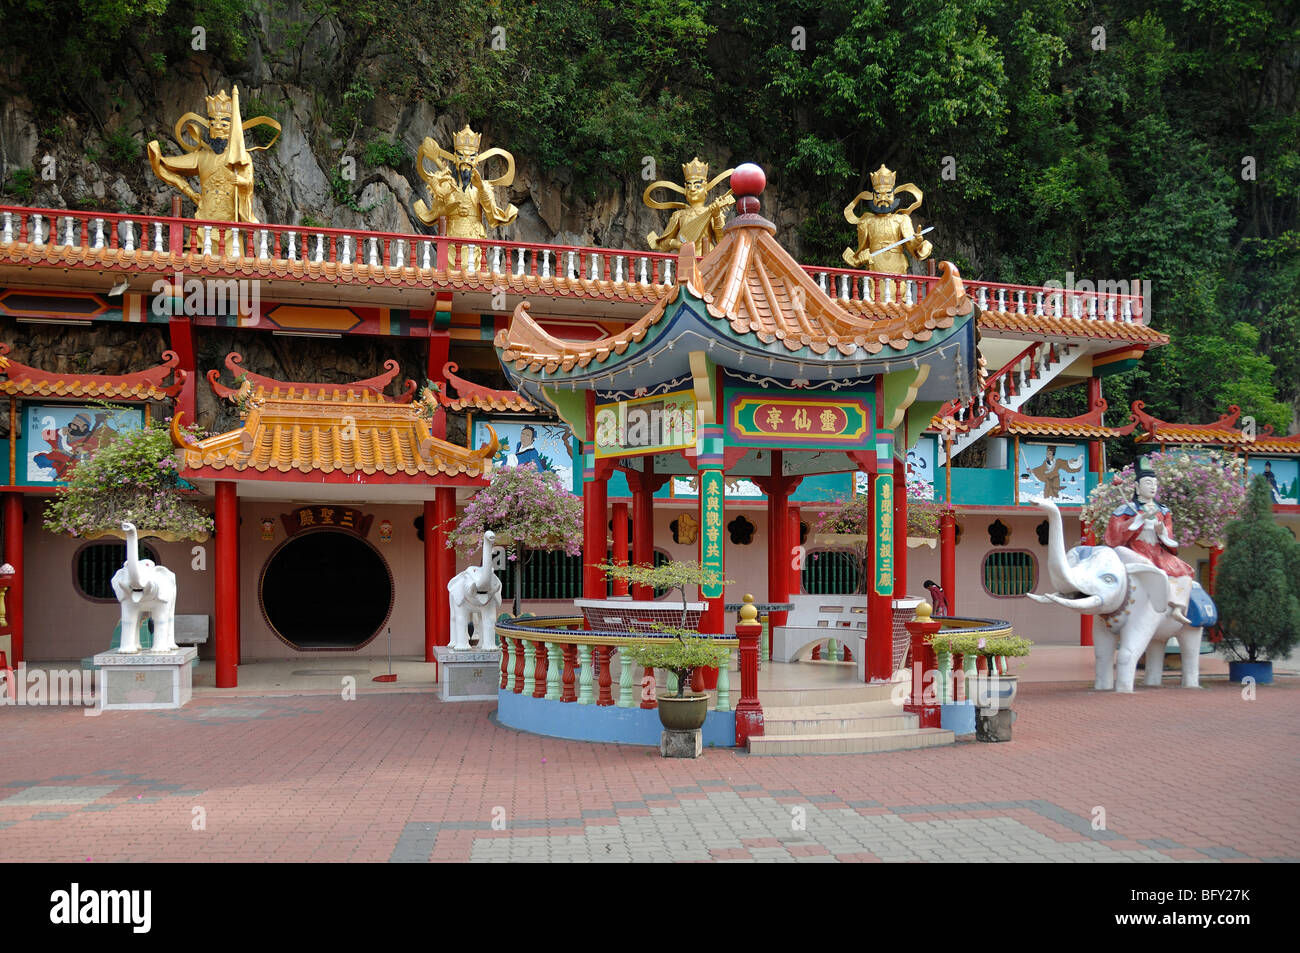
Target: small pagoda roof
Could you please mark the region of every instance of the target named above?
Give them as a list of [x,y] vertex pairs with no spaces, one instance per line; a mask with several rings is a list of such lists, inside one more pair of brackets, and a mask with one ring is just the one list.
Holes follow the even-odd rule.
[[759,372],[764,380],[806,386],[813,381],[861,382],[905,365],[930,364],[931,372],[919,399],[948,396],[972,388],[979,357],[975,345],[975,308],[954,265],[944,262],[939,283],[918,303],[869,304],[869,313],[853,313],[827,295],[774,238],[775,226],[752,210],[729,221],[717,246],[698,263],[689,244],[681,247],[676,282],[642,318],[618,333],[595,341],[562,340],[547,333],[530,314],[527,301],[516,307],[510,326],[497,334],[494,342],[508,376],[526,399],[548,403],[542,387],[566,384],[574,388],[629,389],[690,374],[689,354],[704,351],[716,365],[741,375]]
[[1108,406],[1107,401],[1099,397],[1086,413],[1070,418],[1039,417],[1020,413],[1004,406],[997,393],[989,393],[987,397],[991,412],[997,415],[999,423],[990,431],[990,435],[1017,435],[1021,436],[1102,439],[1126,436],[1132,433],[1138,424],[1132,417],[1129,424],[1123,427],[1107,427],[1103,421],[1103,415]]
[[458,364],[448,361],[443,368],[443,376],[447,383],[456,387],[457,396],[452,397],[439,390],[437,394],[438,401],[443,407],[455,411],[476,410],[494,412],[510,412],[529,413],[538,411],[538,407],[514,391],[493,389],[470,382],[456,375]]
[[[102,375],[79,373],[53,373],[31,367],[9,358],[10,346],[0,342],[0,392],[12,397],[79,398],[112,399],[122,401],[151,401],[175,397],[181,390],[187,377],[186,371],[179,369],[180,358],[176,352],[169,350],[162,354],[164,363],[140,372],[124,375]],[[174,382],[167,386],[162,382],[170,375]]]
[[[387,397],[383,392],[401,370],[397,361],[390,359],[385,362],[385,373],[369,378],[344,384],[331,384],[316,382],[295,382],[279,380],[245,370],[242,365],[243,357],[237,352],[228,352],[224,362],[227,368],[237,378],[246,378],[254,388],[260,388],[272,396],[316,393],[317,395],[334,394],[371,394],[383,400],[403,404],[410,403],[417,387],[414,380],[408,379],[404,391],[395,398]],[[231,399],[241,392],[241,386],[230,387],[219,381],[220,371],[211,368],[206,376],[213,391],[219,398]]]
[[1236,425],[1241,413],[1238,405],[1230,405],[1229,412],[1212,423],[1199,425],[1175,423],[1159,420],[1144,411],[1145,403],[1139,400],[1132,404],[1133,416],[1144,430],[1135,438],[1136,442],[1174,445],[1200,444],[1239,448],[1252,453],[1300,454],[1300,434],[1283,437],[1275,435],[1271,425],[1264,425],[1254,436]]
[[309,478],[308,482],[477,484],[490,475],[492,456],[500,448],[493,431],[490,443],[476,450],[434,438],[420,406],[391,399],[371,387],[296,384],[254,385],[250,377],[239,389],[221,388],[245,405],[243,426],[199,441],[180,430],[180,414],[172,420],[172,441],[182,452],[185,477],[230,479],[233,474],[252,479]]
[[1142,323],[1016,313],[1010,311],[982,310],[979,316],[979,326],[982,334],[998,337],[1042,339],[1047,340],[1094,340],[1128,342],[1146,347],[1168,345],[1170,338]]

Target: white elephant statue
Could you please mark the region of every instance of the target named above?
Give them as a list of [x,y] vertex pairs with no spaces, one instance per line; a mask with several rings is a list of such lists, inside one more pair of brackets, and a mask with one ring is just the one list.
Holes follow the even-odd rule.
[[177,590],[175,575],[172,571],[147,559],[139,559],[137,529],[131,522],[122,522],[122,528],[126,534],[126,562],[113,576],[111,585],[121,605],[120,653],[132,654],[141,652],[139,633],[142,616],[149,615],[153,623],[153,653],[171,652],[177,650],[174,625]]
[[1170,578],[1147,558],[1124,546],[1077,546],[1066,552],[1059,508],[1051,502],[1037,497],[1030,501],[1046,512],[1049,521],[1048,570],[1055,593],[1027,595],[1040,603],[1053,603],[1083,614],[1096,614],[1103,624],[1094,631],[1095,689],[1133,693],[1137,660],[1146,653],[1146,686],[1160,686],[1166,643],[1171,637],[1179,642],[1182,664],[1182,687],[1199,688],[1199,657],[1203,628],[1217,623],[1217,609],[1199,585],[1193,585],[1189,611],[1191,626],[1180,621],[1170,606]]
[[460,650],[469,650],[469,624],[473,618],[475,632],[480,635],[478,649],[496,649],[495,625],[502,601],[502,585],[492,568],[491,558],[495,534],[488,530],[484,535],[480,565],[471,565],[452,578],[448,584],[450,610],[451,647]]

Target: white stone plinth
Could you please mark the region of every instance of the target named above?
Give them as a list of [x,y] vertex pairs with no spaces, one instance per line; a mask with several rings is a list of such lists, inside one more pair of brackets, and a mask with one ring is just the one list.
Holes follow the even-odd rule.
[[104,710],[170,709],[183,707],[192,698],[192,663],[198,653],[194,647],[183,647],[174,651],[129,653],[110,651],[94,655],[94,663],[99,672],[97,679],[97,693],[98,707]]
[[436,646],[434,652],[439,664],[439,696],[441,701],[472,701],[497,700],[500,681],[501,650],[459,650],[446,646]]

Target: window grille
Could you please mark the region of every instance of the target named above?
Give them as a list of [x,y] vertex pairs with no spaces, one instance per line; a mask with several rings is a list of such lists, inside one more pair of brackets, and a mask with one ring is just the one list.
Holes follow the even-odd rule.
[[1034,556],[1026,551],[997,551],[988,553],[983,564],[983,581],[985,589],[993,596],[1021,596],[1035,588],[1036,584],[1037,565]]
[[[91,542],[82,548],[75,557],[74,578],[77,590],[84,597],[98,601],[116,601],[116,596],[110,583],[114,575],[124,564],[126,559],[126,542]],[[149,544],[139,542],[139,558],[152,560],[156,564],[160,561],[157,553]]]
[[[570,556],[563,551],[547,551],[533,550],[526,554],[523,570],[523,599],[569,599],[581,597],[583,562],[582,555]],[[503,585],[502,600],[513,600],[515,595],[515,564],[507,559],[506,567],[496,571]]]
[[859,592],[860,583],[857,557],[853,553],[841,551],[823,551],[811,551],[805,555],[802,573],[802,584],[805,592],[812,595],[835,594],[853,594]]

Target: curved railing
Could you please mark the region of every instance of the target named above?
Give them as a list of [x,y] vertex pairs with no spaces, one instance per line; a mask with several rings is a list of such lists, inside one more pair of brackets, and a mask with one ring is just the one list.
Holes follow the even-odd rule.
[[[649,644],[674,637],[582,630],[582,615],[504,619],[495,625],[502,651],[500,689],[522,695],[584,705],[657,708],[654,693],[644,691],[645,682],[634,680],[636,665],[623,659],[623,647]],[[729,664],[719,667],[716,711],[731,711]],[[703,634],[716,644],[733,648],[739,645],[736,636]],[[613,695],[613,670],[618,667],[618,696]],[[675,678],[668,672],[668,689],[676,692]],[[654,672],[643,669],[643,677],[654,679]]]

